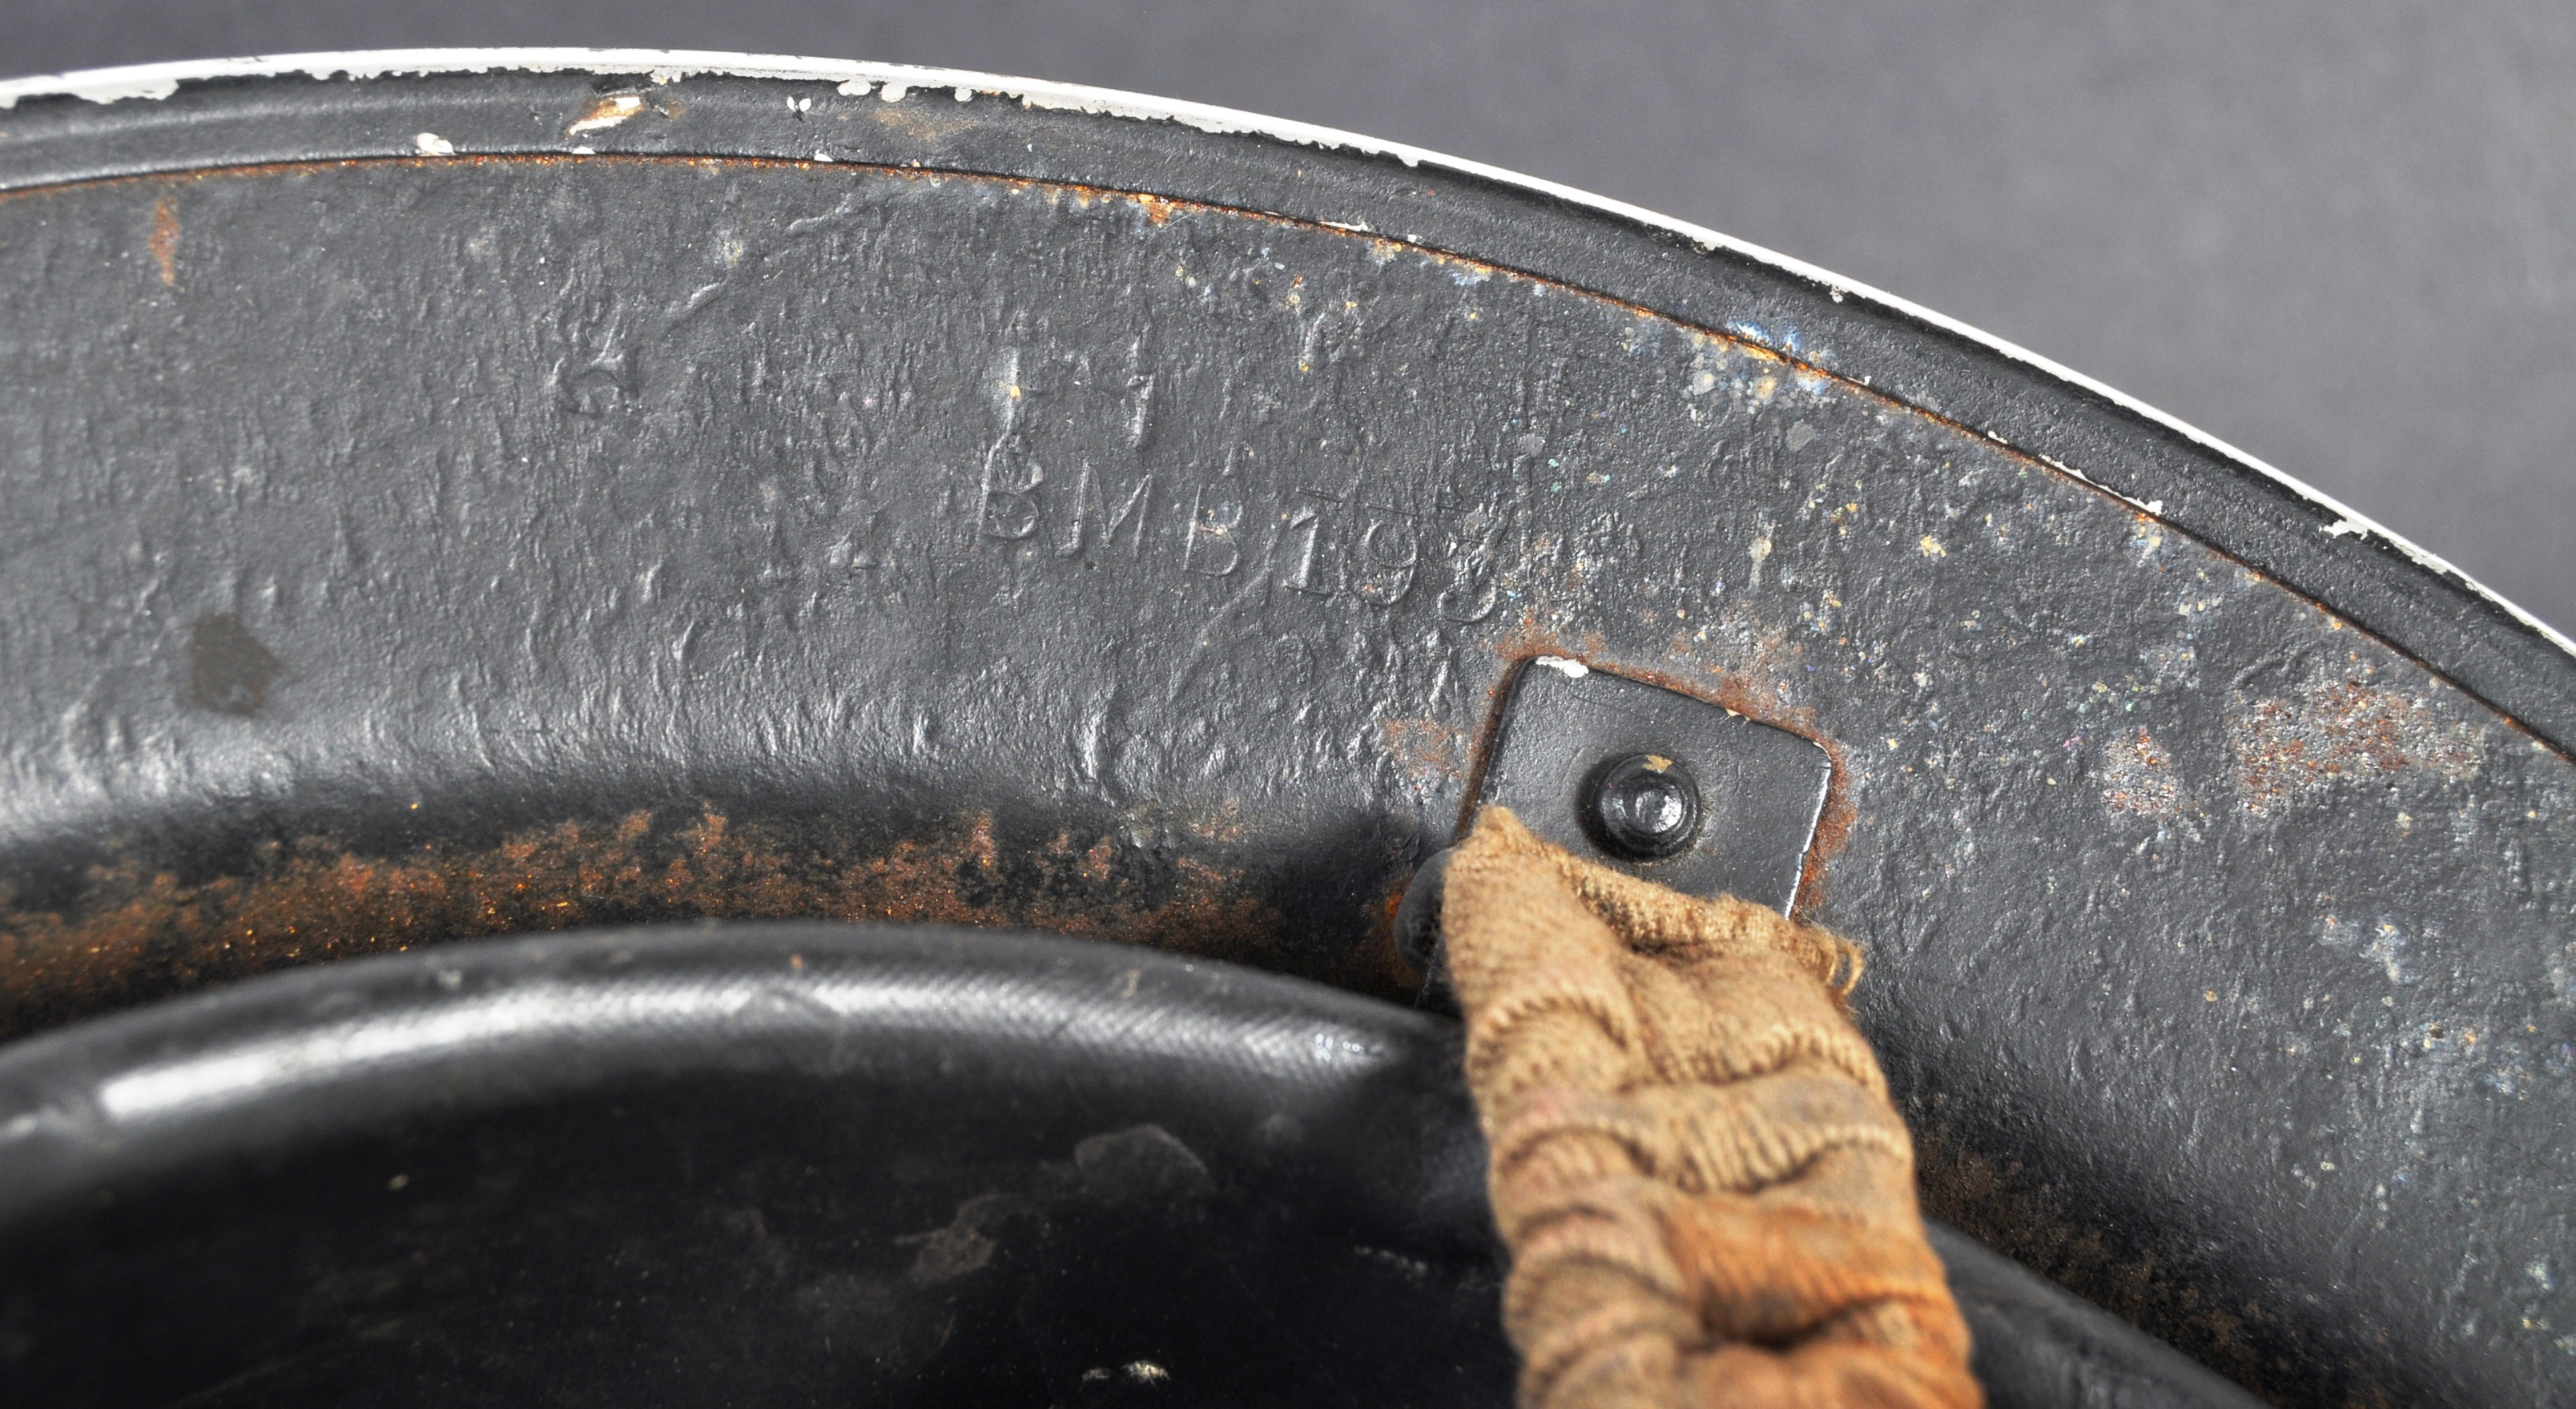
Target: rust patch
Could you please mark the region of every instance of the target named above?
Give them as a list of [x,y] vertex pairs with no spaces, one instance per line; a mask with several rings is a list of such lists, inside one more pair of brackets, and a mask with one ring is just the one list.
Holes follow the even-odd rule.
[[1793,917],[1812,923],[1825,905],[1827,862],[1846,846],[1857,819],[1848,788],[1849,771],[1846,750],[1839,741],[1823,734],[1808,734],[1829,756],[1831,769],[1827,794],[1802,872]]
[[1242,806],[1239,799],[1228,797],[1213,808],[1201,807],[1183,815],[1180,824],[1185,833],[1203,842],[1229,847],[1241,844],[1246,836]]
[[1428,791],[1442,783],[1459,781],[1466,769],[1466,740],[1463,732],[1455,726],[1429,717],[1387,720],[1381,726],[1381,742],[1400,773],[1417,791]]
[[1376,993],[1397,991],[1371,953],[1324,959],[1288,934],[1289,922],[1244,874],[1204,859],[1126,845],[1117,836],[1061,833],[1041,844],[1016,845],[984,814],[954,818],[917,837],[873,845],[827,822],[731,819],[713,811],[671,817],[640,811],[622,818],[527,828],[484,848],[435,844],[390,855],[360,855],[321,837],[266,846],[242,873],[192,882],[164,869],[106,866],[91,871],[79,902],[61,912],[20,909],[0,893],[0,1038],[270,970],[497,934],[698,918],[798,918],[901,921],[1034,929],[1287,968],[1348,967],[1303,975]]
[[2312,683],[2293,699],[2265,698],[2231,712],[2226,727],[2240,802],[2248,812],[2261,817],[2320,799],[2340,783],[2364,780],[2418,767],[2431,769],[2454,783],[2472,778],[2484,762],[2484,741],[2472,725],[2439,722],[2423,700],[2355,681]]
[[160,282],[166,287],[176,288],[178,276],[176,257],[181,234],[181,229],[171,199],[166,196],[155,202],[153,213],[153,229],[147,240],[147,246],[158,267]]
[[2162,819],[2180,816],[2187,800],[2168,751],[2154,741],[2146,728],[2137,729],[2135,739],[2115,739],[2105,747],[2095,775],[2102,786],[2102,800],[2111,811]]
[[1395,919],[1414,874],[1409,864],[1399,864],[1392,868],[1392,875],[1372,917],[1370,943],[1355,957],[1348,986],[1393,997],[1397,1002],[1411,1004],[1421,988],[1424,975],[1410,967],[1400,955],[1395,940]]
[[[916,140],[928,143],[940,142],[984,120],[974,109],[976,105],[950,102],[930,103],[904,101],[886,102],[881,98],[862,109],[867,120],[877,125],[894,129]],[[728,162],[756,161],[760,158],[720,158]],[[907,168],[891,167],[886,169],[904,172]],[[946,90],[913,90],[924,92]]]

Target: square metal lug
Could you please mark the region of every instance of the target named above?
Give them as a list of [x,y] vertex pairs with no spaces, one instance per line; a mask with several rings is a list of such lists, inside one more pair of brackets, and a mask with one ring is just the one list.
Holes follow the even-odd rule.
[[[1524,666],[1513,683],[1479,793],[1478,806],[1505,805],[1537,835],[1586,857],[1692,895],[1730,894],[1787,912],[1795,902],[1804,861],[1818,824],[1831,774],[1830,756],[1814,741],[1678,692],[1556,658],[1541,657]],[[1592,785],[1605,765],[1639,754],[1680,764],[1696,782],[1700,811],[1697,831],[1678,853],[1655,860],[1631,859],[1606,848],[1587,819]]]

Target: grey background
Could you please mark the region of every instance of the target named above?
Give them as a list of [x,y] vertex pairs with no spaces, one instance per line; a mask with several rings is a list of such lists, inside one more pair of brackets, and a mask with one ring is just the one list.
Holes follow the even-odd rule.
[[0,69],[14,73],[223,54],[390,46],[536,44],[733,49],[952,65],[1142,90],[1325,123],[1517,168],[1708,224],[1934,307],[2120,387],[2347,501],[2565,630],[2576,624],[2576,5],[2559,0],[2290,0],[2270,4],[2040,0],[1759,5],[1712,0],[1291,0],[1229,5],[1177,0],[733,0],[479,0],[373,5],[290,0],[17,0],[0,13]]

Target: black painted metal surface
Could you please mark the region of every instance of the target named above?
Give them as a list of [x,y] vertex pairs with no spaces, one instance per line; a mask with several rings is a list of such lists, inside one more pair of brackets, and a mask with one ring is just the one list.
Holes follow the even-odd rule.
[[[1455,1026],[1257,971],[1094,945],[934,930],[777,924],[499,942],[284,976],[93,1023],[0,1052],[0,1388],[14,1404],[89,1405],[661,1403],[1491,1405],[1509,1402],[1514,1365],[1499,1326],[1499,1258],[1483,1196],[1484,1150],[1456,1063]],[[2096,1403],[2234,1409],[2244,1397],[2163,1347],[1945,1231],[1996,1409]]]
[[1540,652],[1658,680],[1817,740],[1837,761],[1805,910],[1870,947],[1860,1009],[1921,1138],[1930,1207],[2283,1402],[2540,1402],[2576,1368],[2564,1254],[2576,1205],[2576,771],[2576,662],[2464,591],[2172,434],[1989,351],[1788,273],[1474,175],[1263,138],[868,83],[498,73],[413,79],[218,82],[149,101],[26,100],[0,120],[0,503],[0,871],[10,887],[2,1019],[17,1032],[256,969],[516,928],[681,915],[870,915],[1026,924],[1222,954],[1363,989],[1399,990],[1389,915],[1414,860],[1449,840],[1499,685]]

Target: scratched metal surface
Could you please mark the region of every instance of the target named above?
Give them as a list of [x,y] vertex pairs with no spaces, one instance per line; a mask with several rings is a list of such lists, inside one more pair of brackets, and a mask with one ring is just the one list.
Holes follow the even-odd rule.
[[[1869,389],[1866,343],[1827,370],[1621,299],[1361,231],[1087,187],[842,163],[536,157],[283,165],[30,187],[0,201],[0,876],[0,1020],[15,1032],[262,968],[509,929],[690,914],[822,914],[1023,923],[1237,957],[1371,991],[1400,990],[1387,921],[1414,858],[1448,840],[1506,672],[1541,650],[1672,684],[1820,741],[1837,763],[1807,911],[1868,945],[1860,1006],[1921,1135],[1930,1207],[2286,1404],[2538,1402],[2576,1371],[2576,1305],[2562,1286],[2576,1195],[2576,770],[2540,737],[2275,576],[1966,426]],[[1039,136],[1100,119],[997,112]],[[1411,179],[1352,157],[1345,184]],[[1200,138],[1223,185],[1241,149]]]

